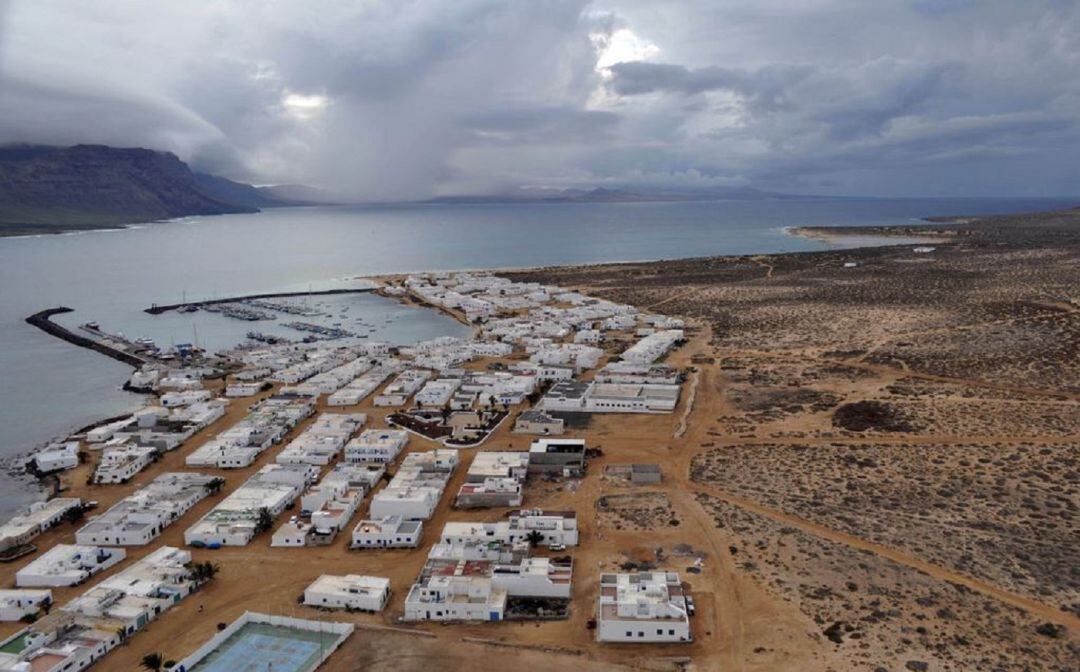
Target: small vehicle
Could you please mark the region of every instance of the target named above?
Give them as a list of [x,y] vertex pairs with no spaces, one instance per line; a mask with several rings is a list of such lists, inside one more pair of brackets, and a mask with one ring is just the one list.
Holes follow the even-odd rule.
[[566,550],[566,545],[559,543],[549,545],[549,551],[556,552],[561,552]]
[[691,597],[686,597],[685,600],[686,600],[687,612],[689,616],[694,616],[696,610],[693,598]]

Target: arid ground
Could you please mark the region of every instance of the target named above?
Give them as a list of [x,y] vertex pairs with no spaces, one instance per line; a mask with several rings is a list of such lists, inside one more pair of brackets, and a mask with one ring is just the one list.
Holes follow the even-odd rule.
[[[494,519],[503,510],[459,511],[449,507],[474,451],[468,449],[419,550],[349,552],[347,533],[325,548],[271,549],[267,532],[247,547],[194,551],[195,558],[221,564],[217,580],[168,612],[100,663],[101,670],[131,670],[151,650],[179,660],[244,610],[355,622],[360,626],[324,670],[671,669],[810,672],[832,670],[1080,670],[1080,211],[1048,215],[939,222],[932,252],[914,252],[911,245],[817,253],[537,269],[507,275],[562,285],[689,319],[688,344],[669,357],[669,363],[693,369],[673,415],[596,416],[576,434],[603,451],[582,480],[528,483],[525,505],[578,511],[583,544],[570,552],[575,562],[572,613],[566,621],[469,625],[401,625],[404,598],[445,520]],[[651,566],[680,571],[697,603],[692,645],[598,645],[585,624],[594,611],[600,571]],[[305,586],[323,572],[389,576],[394,591],[387,609],[376,615],[318,612],[296,603]],[[108,505],[163,471],[182,470],[185,454],[244,415],[252,400],[242,400],[219,421],[123,486],[86,486],[86,467],[64,476],[69,492]],[[635,462],[660,464],[662,483],[636,486],[603,475],[605,464]],[[207,499],[165,531],[162,541],[180,546],[184,530],[219,500]],[[512,434],[505,422],[479,450],[525,449],[531,438]],[[281,449],[275,446],[248,469],[225,472],[227,494]],[[40,538],[38,548],[73,539],[76,527],[63,525]],[[367,403],[339,410],[369,412],[369,426],[383,426],[384,411]],[[0,582],[10,586],[21,561],[0,567]],[[123,567],[155,547],[131,549]],[[435,447],[414,436],[409,451]],[[60,603],[84,589],[56,590]]]

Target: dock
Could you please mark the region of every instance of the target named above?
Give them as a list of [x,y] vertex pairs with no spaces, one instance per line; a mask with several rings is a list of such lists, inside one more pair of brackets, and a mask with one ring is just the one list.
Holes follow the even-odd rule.
[[25,321],[49,334],[75,345],[95,351],[134,367],[139,368],[149,361],[134,354],[77,334],[51,320],[54,315],[73,312],[71,308],[61,306],[40,311],[28,317]]
[[194,307],[201,308],[207,306],[252,300],[333,295],[347,294],[370,293],[375,291],[376,287],[368,287],[364,288],[344,288],[324,290],[255,294],[225,298],[160,305],[156,303],[143,311],[149,314],[156,315],[187,307]]

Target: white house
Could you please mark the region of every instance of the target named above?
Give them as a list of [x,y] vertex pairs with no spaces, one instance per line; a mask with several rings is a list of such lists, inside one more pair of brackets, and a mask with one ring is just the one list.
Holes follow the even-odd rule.
[[223,482],[216,477],[192,472],[171,472],[160,475],[151,482],[118,502],[103,513],[93,517],[75,533],[76,543],[84,545],[125,546],[145,545],[156,538],[169,525],[206,497]]
[[498,621],[504,618],[507,596],[505,589],[494,586],[486,566],[480,567],[476,564],[462,561],[459,566],[442,573],[423,576],[411,588],[406,598],[404,620],[409,621],[431,620],[436,621]]
[[532,532],[538,532],[541,536],[538,545],[543,546],[557,545],[575,546],[579,543],[578,527],[575,513],[571,511],[560,512],[524,509],[510,513],[506,520],[491,522],[448,522],[444,525],[441,540],[448,543],[463,543],[476,540],[485,541],[493,541],[511,545],[518,541],[527,539]]
[[420,521],[405,520],[399,516],[390,516],[376,520],[372,519],[360,521],[353,530],[351,548],[356,549],[383,548],[414,548],[418,546],[424,524]]
[[654,571],[637,573],[601,574],[597,612],[597,641],[619,643],[691,642],[692,637],[686,600],[677,572]]
[[106,445],[102,450],[100,462],[94,474],[94,479],[97,484],[124,483],[138,473],[152,462],[159,453],[158,449],[154,447],[120,440],[117,445]]
[[396,429],[367,429],[345,446],[345,460],[350,463],[369,462],[387,463],[393,461],[408,443],[409,435],[407,431]]
[[15,516],[6,523],[0,527],[0,551],[25,544],[62,520],[72,510],[82,507],[82,501],[78,498],[55,498],[42,502],[37,502],[30,505],[26,512]]
[[63,444],[52,444],[34,454],[33,461],[36,468],[40,473],[48,473],[75,468],[79,463],[79,445],[77,441],[71,441]]
[[415,369],[408,369],[398,374],[396,378],[385,388],[381,394],[375,397],[374,402],[375,407],[396,406],[401,406],[417,391],[421,388],[431,375],[430,371]]
[[323,574],[306,588],[304,595],[304,604],[308,606],[336,609],[358,610],[374,612],[381,611],[389,597],[390,583],[387,578],[352,574],[341,576]]
[[0,621],[17,621],[26,616],[37,614],[46,603],[52,603],[52,594],[50,590],[32,589],[1,589],[0,594]]
[[92,576],[122,561],[126,556],[126,552],[119,548],[107,548],[96,546],[60,544],[54,547],[19,570],[16,574],[16,585],[23,588],[38,587],[52,587],[71,586],[84,582]]
[[263,509],[273,519],[298,497],[301,491],[317,477],[318,468],[306,465],[282,465],[272,464],[265,466],[223,500],[200,520],[185,531],[185,543],[196,546],[243,546],[250,542],[258,531]]

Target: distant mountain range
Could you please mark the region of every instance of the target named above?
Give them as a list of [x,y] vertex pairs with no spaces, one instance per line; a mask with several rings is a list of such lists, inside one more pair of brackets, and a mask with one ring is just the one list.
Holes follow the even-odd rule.
[[608,203],[705,201],[729,199],[758,200],[787,198],[791,196],[745,187],[713,187],[709,188],[681,190],[645,188],[632,190],[617,188],[546,190],[530,189],[491,195],[446,196],[430,199],[426,203]]
[[0,235],[84,229],[197,215],[256,212],[263,208],[303,204],[270,188],[259,188],[212,175],[194,172],[174,154],[139,148],[118,148],[96,145],[61,147],[37,145],[0,145]]
[[[256,212],[264,208],[346,202],[319,189],[302,185],[257,187],[213,175],[196,172],[174,154],[141,148],[118,148],[99,145],[56,146],[17,144],[0,146],[0,236],[99,228],[187,216]],[[693,201],[732,199],[754,200],[788,198],[786,195],[739,187],[735,188],[675,189],[642,188],[633,190],[618,188],[572,189],[522,189],[502,194],[447,196],[422,201],[426,203],[614,203]]]

